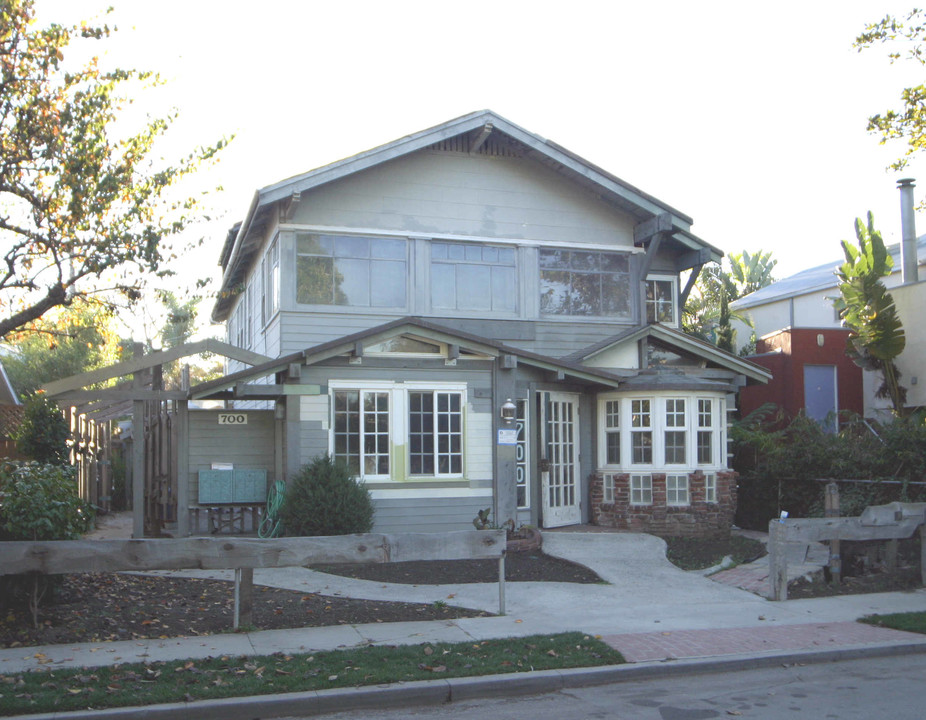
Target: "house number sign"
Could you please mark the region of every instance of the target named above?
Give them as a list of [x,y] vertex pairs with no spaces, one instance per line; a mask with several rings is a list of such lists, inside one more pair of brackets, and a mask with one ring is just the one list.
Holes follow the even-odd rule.
[[248,418],[247,413],[218,413],[218,425],[246,425],[248,422]]

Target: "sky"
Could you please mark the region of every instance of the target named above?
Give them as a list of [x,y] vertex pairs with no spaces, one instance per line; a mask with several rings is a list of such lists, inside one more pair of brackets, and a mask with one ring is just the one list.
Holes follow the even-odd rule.
[[[884,168],[904,151],[903,145],[884,145],[865,129],[868,116],[898,105],[902,88],[922,82],[926,69],[906,63],[890,64],[881,48],[858,53],[851,44],[863,27],[889,13],[903,15],[910,6],[894,2],[830,0],[771,3],[667,0],[551,3],[498,0],[484,4],[442,2],[273,0],[252,3],[205,0],[110,0],[116,7],[105,19],[119,31],[95,48],[105,63],[157,71],[167,84],[136,99],[134,111],[163,115],[175,107],[180,114],[163,149],[169,158],[234,135],[219,164],[190,181],[191,193],[222,185],[209,199],[217,219],[195,229],[206,241],[195,254],[183,259],[183,278],[192,269],[219,278],[218,256],[227,228],[243,217],[258,188],[473,111],[488,108],[532,132],[564,146],[694,218],[693,233],[725,252],[772,250],[778,278],[841,257],[840,240],[854,238],[854,219],[872,211],[887,243],[900,241],[898,177],[919,177],[918,200],[926,199],[926,160],[915,161],[902,175]],[[71,22],[100,16],[110,3],[93,0],[36,0],[40,22]],[[926,217],[919,213],[918,233],[926,232]]]

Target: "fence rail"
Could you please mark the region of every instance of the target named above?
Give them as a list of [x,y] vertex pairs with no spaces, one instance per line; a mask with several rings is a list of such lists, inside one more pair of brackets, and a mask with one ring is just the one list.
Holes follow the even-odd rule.
[[426,560],[495,559],[499,561],[499,613],[505,614],[504,562],[506,549],[506,532],[501,530],[436,533],[363,534],[343,536],[266,539],[197,537],[176,539],[93,540],[29,542],[23,541],[0,542],[0,575],[36,572],[45,574],[196,569],[235,569],[235,628],[250,623],[250,601],[254,569],[304,566],[316,564],[380,563]]

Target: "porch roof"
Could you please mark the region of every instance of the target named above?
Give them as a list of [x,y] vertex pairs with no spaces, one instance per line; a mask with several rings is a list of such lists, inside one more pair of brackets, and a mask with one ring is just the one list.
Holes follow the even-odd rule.
[[608,350],[626,343],[635,342],[651,337],[671,346],[696,355],[723,368],[742,374],[750,380],[765,383],[772,379],[772,375],[768,370],[753,362],[740,358],[709,343],[672,328],[657,323],[637,326],[621,333],[609,337],[568,356],[564,360],[570,362],[584,362]]
[[405,317],[257,365],[193,387],[190,392],[192,399],[207,399],[211,397],[223,397],[226,392],[241,383],[287,370],[291,364],[314,364],[336,356],[362,349],[363,345],[372,345],[404,333],[408,333],[459,346],[464,349],[495,358],[506,355],[516,358],[517,362],[555,372],[606,387],[616,388],[636,371],[607,370],[586,367],[576,362],[554,359],[431,322],[418,317]]

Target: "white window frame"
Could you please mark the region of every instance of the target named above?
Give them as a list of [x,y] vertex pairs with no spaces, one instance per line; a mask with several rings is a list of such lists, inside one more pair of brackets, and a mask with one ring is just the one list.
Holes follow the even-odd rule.
[[690,483],[688,474],[673,473],[666,475],[666,504],[670,507],[690,506]]
[[[663,426],[662,430],[663,448],[663,462],[665,466],[688,466],[691,432],[688,424],[687,397],[665,397],[661,403]],[[679,433],[683,436],[682,461],[674,460],[670,462],[668,456],[668,433]],[[678,403],[682,403],[680,411]]]
[[[601,433],[600,466],[605,467],[621,467],[621,459],[625,457],[622,446],[623,442],[621,430],[621,416],[623,412],[621,399],[616,397],[603,397],[599,403],[599,426]],[[615,435],[618,440],[618,462],[612,462],[609,457],[609,441]]]
[[[645,299],[644,316],[647,322],[657,322],[674,327],[678,327],[679,312],[678,305],[678,278],[674,275],[648,275],[645,282],[647,291],[644,296]],[[656,298],[655,287],[655,282],[667,282],[671,284],[671,295],[672,317],[671,321],[659,321],[656,319],[658,315],[656,311],[656,300],[649,301],[650,288],[652,287],[652,297]],[[654,309],[652,321],[649,320],[650,315],[649,310],[651,306]]]
[[523,491],[524,502],[516,504],[519,510],[531,509],[531,486],[529,481],[530,465],[530,436],[529,401],[525,399],[516,400],[517,409],[516,426],[517,432],[516,457],[516,493]]
[[606,504],[613,504],[615,501],[615,473],[604,473],[602,477],[602,502]]
[[717,474],[712,472],[710,473],[704,473],[704,497],[706,503],[717,504]]
[[653,492],[652,473],[635,473],[630,475],[630,504],[640,506],[653,505]]
[[276,236],[269,246],[264,256],[261,268],[262,290],[262,320],[265,327],[280,310],[280,239]]
[[[719,435],[717,417],[717,399],[711,398],[697,397],[696,402],[696,419],[694,431],[695,450],[695,462],[698,467],[712,467],[718,464],[720,456],[718,444]],[[700,437],[703,432],[710,433],[710,459],[703,463],[700,456],[701,441]],[[711,403],[707,414],[701,409],[704,402]],[[704,424],[705,416],[707,417],[707,424]]]
[[[329,455],[335,456],[335,432],[334,417],[336,392],[358,391],[362,393],[377,392],[389,393],[389,475],[366,475],[363,470],[363,455],[361,451],[360,479],[381,482],[398,482],[431,478],[438,480],[464,479],[466,471],[467,423],[467,383],[445,382],[409,382],[332,380],[328,382],[329,394],[329,417],[328,440]],[[437,443],[435,434],[435,472],[426,474],[411,474],[409,431],[409,392],[455,393],[460,396],[461,447],[460,452],[462,470],[458,473],[437,473]],[[402,446],[406,477],[396,478],[397,459],[395,455],[397,444]],[[360,442],[363,436],[362,426]]]
[[[653,465],[657,450],[656,446],[657,434],[654,428],[654,416],[658,418],[655,399],[650,397],[642,398],[629,398],[629,406],[630,410],[628,424],[629,449],[630,453],[627,465],[641,467]],[[638,434],[648,434],[650,439],[649,452],[649,461],[636,461],[634,457],[634,437]],[[641,405],[639,411],[634,410],[634,403],[648,403],[645,413],[646,424],[635,425],[634,418],[639,415],[642,419],[644,412]]]
[[[618,391],[597,394],[597,429],[596,440],[598,469],[603,472],[645,472],[674,474],[684,472],[690,474],[696,471],[714,472],[726,469],[725,441],[726,425],[726,398],[719,394],[710,397],[694,392],[663,391],[649,395],[626,395]],[[699,429],[699,401],[709,400],[711,405],[712,463],[699,463],[697,444]],[[665,433],[683,430],[686,434],[685,462],[665,463]],[[651,461],[642,463],[633,462],[633,435],[638,432],[651,432]],[[668,426],[667,409],[678,399],[685,402],[684,421],[681,426]],[[609,463],[607,453],[608,431],[620,433],[620,464]],[[650,403],[649,426],[633,426],[634,404],[644,400]],[[619,402],[620,430],[608,428],[608,402]]]

